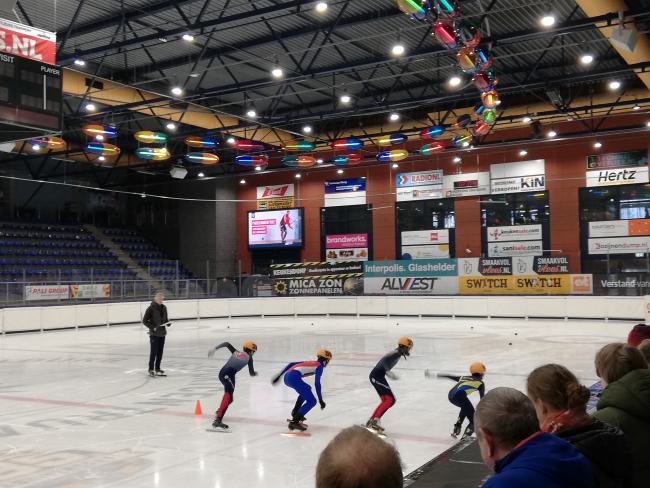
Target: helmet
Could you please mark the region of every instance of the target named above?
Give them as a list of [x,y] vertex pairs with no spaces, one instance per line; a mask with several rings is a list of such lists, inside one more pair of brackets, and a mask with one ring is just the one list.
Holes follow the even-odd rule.
[[317,353],[317,358],[321,359],[322,358],[326,360],[326,362],[329,362],[332,358],[332,354],[329,350],[325,349],[320,349]]
[[484,364],[480,362],[475,362],[470,365],[470,366],[469,370],[471,374],[485,374],[486,370],[486,368]]
[[257,345],[251,341],[245,341],[243,345],[243,349],[246,350],[250,351],[254,354],[257,350]]
[[398,346],[403,346],[409,349],[410,350],[413,346],[413,342],[410,338],[406,337],[400,337],[398,341]]

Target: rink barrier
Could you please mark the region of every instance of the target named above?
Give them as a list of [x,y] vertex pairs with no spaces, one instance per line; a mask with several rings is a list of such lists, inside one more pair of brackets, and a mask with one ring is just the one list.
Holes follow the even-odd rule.
[[[248,317],[301,316],[378,316],[441,317],[583,319],[624,320],[643,321],[645,317],[644,297],[613,297],[541,296],[421,297],[404,297],[365,296],[361,297],[286,297],[177,300],[166,301],[170,320]],[[10,308],[0,309],[0,329],[3,334],[9,333],[103,326],[138,323],[150,302],[127,302],[76,305]]]

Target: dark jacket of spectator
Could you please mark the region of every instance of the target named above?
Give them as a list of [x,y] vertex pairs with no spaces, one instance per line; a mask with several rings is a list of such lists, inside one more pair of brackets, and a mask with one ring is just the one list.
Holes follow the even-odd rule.
[[622,431],[618,428],[595,419],[589,424],[557,430],[554,434],[571,443],[585,456],[591,461],[597,488],[626,488],[633,487],[632,481],[631,462],[632,452]]
[[159,304],[154,301],[153,300],[145,312],[142,322],[149,330],[149,335],[152,335],[156,337],[164,337],[167,333],[166,327],[161,327],[161,325],[169,321],[166,306],[163,304]]
[[597,412],[593,415],[598,419],[618,427],[626,434],[633,452],[634,483],[632,486],[640,488],[650,486],[650,461],[648,457],[650,450],[650,370],[636,369],[628,373],[620,379],[611,383],[604,389],[597,406]]
[[484,484],[482,488],[593,488],[594,484],[591,464],[575,447],[554,435],[540,432],[519,445],[503,458],[497,461],[494,467],[496,474]]

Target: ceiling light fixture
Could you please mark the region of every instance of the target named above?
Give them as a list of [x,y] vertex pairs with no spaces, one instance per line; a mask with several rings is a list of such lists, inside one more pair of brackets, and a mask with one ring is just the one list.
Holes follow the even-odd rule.
[[170,122],[166,124],[166,128],[171,131],[176,130],[177,127],[175,123],[171,122]]
[[241,179],[240,182],[241,186],[242,185],[246,184],[246,180],[245,179]]
[[463,160],[458,156],[457,156],[453,158],[453,162],[455,163],[459,163]]
[[40,149],[40,145],[38,144],[34,144],[31,146],[33,151],[39,151]]
[[614,80],[610,81],[608,86],[610,90],[618,90],[621,86],[621,82],[617,80]]
[[199,178],[202,178],[206,175],[202,172],[199,172],[198,175]]
[[271,73],[274,78],[282,78],[284,74],[284,72],[281,68],[277,67],[276,67],[271,70]]
[[594,148],[599,149],[601,148],[603,144],[601,142],[597,141],[595,142],[594,142],[593,146]]
[[324,160],[320,158],[316,160],[316,163],[319,164],[323,164]]
[[556,17],[552,14],[548,13],[550,14],[545,14],[540,20],[540,24],[544,27],[551,27],[555,24],[556,20]]
[[547,137],[549,138],[553,138],[557,136],[557,132],[555,130],[551,130],[547,133]]
[[96,106],[92,103],[87,103],[85,106],[86,111],[92,112],[96,110]]
[[459,76],[455,75],[450,78],[449,77],[448,83],[451,87],[455,87],[459,86],[462,82],[462,80]]
[[303,176],[299,173],[297,173],[295,176],[296,179],[299,179]]
[[343,169],[338,169],[337,172],[337,174],[342,174],[344,173]]
[[519,155],[522,156],[522,157],[527,155],[528,153],[528,151],[524,149],[523,149],[519,151]]
[[317,3],[315,8],[317,12],[321,13],[325,12],[328,8],[328,4],[326,2],[322,2],[322,1]]
[[392,55],[396,56],[400,56],[404,54],[405,52],[405,47],[402,43],[398,43],[394,45],[393,46],[391,50]]
[[193,35],[190,33],[186,33],[182,35],[182,38],[184,41],[191,42],[194,40],[194,35]]
[[106,160],[105,156],[99,156],[98,159],[100,162],[104,162]]
[[177,96],[181,96],[183,93],[183,89],[179,86],[174,86],[176,87],[172,87],[171,92],[173,95]]
[[531,117],[527,115],[522,118],[522,123],[527,124],[531,123],[532,122],[532,118]]
[[594,57],[592,54],[586,53],[581,56],[580,59],[581,64],[585,65],[589,65],[590,64],[594,61]]
[[257,116],[257,112],[253,109],[249,109],[246,113],[247,117],[252,118],[256,118]]
[[257,171],[261,171],[262,167],[261,169],[261,166],[257,165],[259,166],[255,166],[254,170]]
[[310,125],[306,125],[302,128],[302,132],[306,134],[310,134],[312,131],[313,130],[311,126]]
[[234,144],[236,142],[234,137],[229,137],[226,142],[229,144]]
[[394,112],[389,115],[389,120],[392,121],[397,121],[400,119],[400,115],[397,113]]
[[84,60],[80,58],[75,58],[74,61],[73,61],[76,66],[85,66],[85,64],[86,64]]
[[392,166],[393,169],[395,169],[399,168],[399,164],[395,163],[393,163]]
[[641,109],[640,105],[637,104],[639,103],[635,104],[633,107],[633,110],[637,111]]
[[95,136],[95,140],[99,141],[103,141],[104,140],[104,136],[101,134],[99,134]]
[[350,95],[346,94],[344,94],[340,96],[340,102],[344,104],[350,103],[351,99]]

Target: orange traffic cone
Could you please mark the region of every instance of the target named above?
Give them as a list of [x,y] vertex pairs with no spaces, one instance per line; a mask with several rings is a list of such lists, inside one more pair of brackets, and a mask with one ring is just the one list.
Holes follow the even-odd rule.
[[194,415],[198,416],[202,416],[203,415],[201,406],[200,401],[201,400],[197,400],[195,405],[194,414]]

